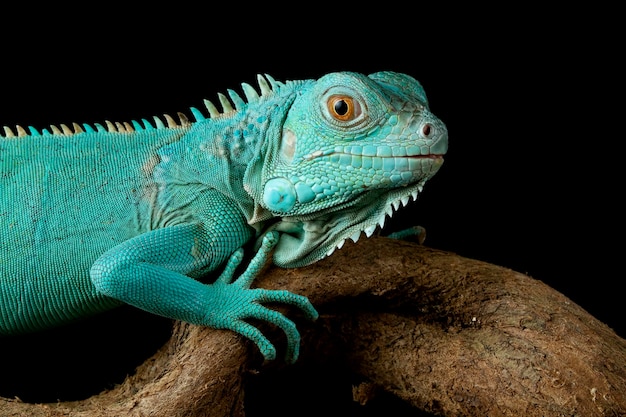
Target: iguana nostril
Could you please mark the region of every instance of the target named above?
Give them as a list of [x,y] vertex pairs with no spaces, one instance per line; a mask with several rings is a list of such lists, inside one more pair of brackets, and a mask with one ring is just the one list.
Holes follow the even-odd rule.
[[425,123],[422,127],[422,135],[426,137],[429,137],[432,132],[432,127],[429,123]]

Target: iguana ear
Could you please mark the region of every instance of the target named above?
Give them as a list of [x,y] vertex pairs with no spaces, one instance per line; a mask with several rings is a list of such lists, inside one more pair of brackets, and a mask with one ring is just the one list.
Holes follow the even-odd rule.
[[368,75],[368,77],[384,87],[390,90],[397,95],[409,101],[417,100],[428,107],[428,102],[425,91],[420,83],[415,79],[405,74],[397,73],[389,71],[384,71]]
[[248,164],[245,171],[243,183],[245,190],[252,199],[250,210],[244,210],[248,223],[255,228],[261,227],[264,222],[272,218],[273,214],[266,209],[261,203],[263,200],[263,175],[265,158],[264,156],[267,151],[269,145],[267,140],[261,143],[255,155]]

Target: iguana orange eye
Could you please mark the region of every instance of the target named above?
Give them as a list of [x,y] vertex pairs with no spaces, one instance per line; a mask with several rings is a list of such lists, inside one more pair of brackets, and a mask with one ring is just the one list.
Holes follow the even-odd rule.
[[359,103],[349,96],[336,95],[330,97],[327,102],[328,109],[332,117],[340,121],[348,121],[353,120],[360,115],[361,111]]

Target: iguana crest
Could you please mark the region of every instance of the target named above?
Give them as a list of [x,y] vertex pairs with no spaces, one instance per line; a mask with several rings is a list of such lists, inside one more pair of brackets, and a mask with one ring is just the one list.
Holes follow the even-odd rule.
[[[162,119],[157,116],[152,116],[153,122],[143,118],[140,122],[133,120],[129,122],[113,122],[106,120],[104,124],[98,123],[90,124],[86,123],[80,124],[73,122],[70,127],[66,124],[52,125],[39,131],[34,126],[28,126],[28,131],[20,125],[16,125],[15,132],[8,126],[3,126],[4,137],[11,138],[28,136],[63,135],[71,135],[89,132],[112,133],[130,133],[135,131],[187,127],[192,123],[184,112],[177,112],[178,121],[168,114],[164,114]],[[268,75],[257,74],[257,78],[260,94],[249,83],[242,83],[241,87],[247,102],[235,91],[231,89],[226,90],[230,99],[224,93],[218,93],[218,99],[222,108],[222,112],[208,98],[203,101],[210,118],[221,118],[230,116],[235,112],[244,110],[248,103],[253,103],[269,95],[273,94],[273,90],[278,89],[281,84]],[[206,120],[206,116],[196,107],[191,107],[190,111],[196,121]]]

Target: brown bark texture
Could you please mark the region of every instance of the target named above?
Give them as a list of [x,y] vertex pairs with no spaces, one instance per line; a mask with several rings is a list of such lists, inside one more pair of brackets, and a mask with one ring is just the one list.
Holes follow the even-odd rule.
[[[626,416],[626,341],[565,296],[539,281],[510,269],[404,241],[376,237],[345,246],[330,257],[306,268],[284,269],[269,266],[254,285],[265,288],[286,289],[308,296],[322,316],[315,322],[300,320],[295,310],[277,307],[296,320],[303,337],[301,361],[315,361],[328,354],[339,355],[367,383],[355,388],[355,401],[366,402],[370,386],[391,393],[417,409],[444,416]],[[256,347],[235,333],[176,323],[172,338],[118,387],[81,401],[32,405],[0,397],[0,416],[67,417],[140,416],[244,416],[244,383],[252,371],[264,372]],[[260,324],[280,346],[275,328]]]

